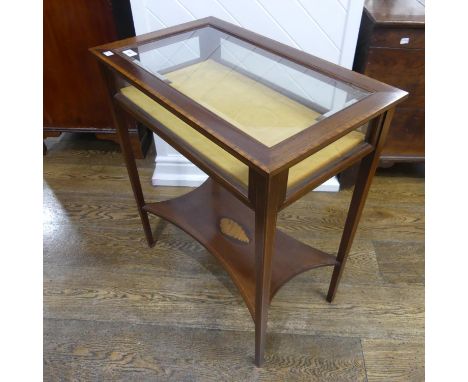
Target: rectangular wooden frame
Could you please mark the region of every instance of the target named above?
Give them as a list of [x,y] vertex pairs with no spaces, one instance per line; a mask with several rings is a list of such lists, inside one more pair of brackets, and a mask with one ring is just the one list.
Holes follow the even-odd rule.
[[[243,162],[257,171],[274,175],[292,166],[385,111],[391,108],[408,93],[341,67],[260,35],[215,18],[209,17],[162,30],[90,49],[100,60],[123,76],[130,83],[185,122]],[[136,66],[118,54],[106,56],[101,53],[108,50],[121,50],[193,30],[209,25],[226,33],[337,80],[356,86],[373,94],[279,143],[269,148],[258,142],[210,111],[145,70]]]

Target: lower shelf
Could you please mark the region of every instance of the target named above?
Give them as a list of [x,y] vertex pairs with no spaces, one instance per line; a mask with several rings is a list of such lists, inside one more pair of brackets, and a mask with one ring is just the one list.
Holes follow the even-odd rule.
[[[146,204],[144,209],[174,224],[189,234],[199,242],[218,259],[229,274],[241,293],[252,316],[255,317],[255,275],[254,212],[209,178],[202,186],[180,197],[167,201]],[[334,266],[336,261],[335,257],[302,243],[277,229],[272,264],[272,273],[270,297],[270,301],[282,286],[294,276],[307,270],[323,266]]]

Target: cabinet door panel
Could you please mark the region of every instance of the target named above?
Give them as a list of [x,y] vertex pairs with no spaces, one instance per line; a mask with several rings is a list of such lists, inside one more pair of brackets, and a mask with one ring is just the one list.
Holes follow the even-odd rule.
[[87,48],[118,39],[115,29],[110,1],[102,0],[75,0],[71,1],[55,0],[45,0],[43,8],[44,14],[44,126],[48,127],[73,128],[108,128],[112,125],[106,99],[106,90],[96,62],[89,52]]

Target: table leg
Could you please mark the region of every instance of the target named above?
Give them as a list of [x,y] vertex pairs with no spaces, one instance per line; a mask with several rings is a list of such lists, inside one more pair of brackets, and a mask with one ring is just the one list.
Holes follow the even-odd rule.
[[145,202],[142,190],[139,176],[131,143],[131,139],[129,134],[127,121],[124,112],[116,102],[113,97],[119,90],[115,79],[110,70],[103,65],[100,65],[101,72],[106,82],[108,94],[108,103],[110,107],[114,124],[126,166],[132,188],[148,245],[152,247],[155,243],[149,221],[148,213],[143,209]]
[[386,112],[384,116],[380,119],[380,126],[377,126],[377,132],[376,149],[362,160],[359,170],[354,190],[340,244],[337,257],[337,264],[335,265],[327,297],[327,301],[332,302],[335,296],[353,241],[357,228],[365,203],[372,180],[379,163],[380,154],[383,148],[393,114],[393,109]]
[[287,171],[275,177],[263,176],[256,174],[251,170],[249,181],[249,196],[255,208],[255,257],[256,279],[255,302],[255,364],[260,367],[264,361],[264,355],[270,293],[273,250],[276,228],[277,215],[279,204],[284,200],[287,181]]
[[155,243],[149,221],[148,213],[143,209],[145,202],[139,176],[127,126],[123,112],[118,106],[114,104],[114,119],[116,126],[121,148],[124,158],[135,199],[145,234],[146,239],[149,246],[153,247]]

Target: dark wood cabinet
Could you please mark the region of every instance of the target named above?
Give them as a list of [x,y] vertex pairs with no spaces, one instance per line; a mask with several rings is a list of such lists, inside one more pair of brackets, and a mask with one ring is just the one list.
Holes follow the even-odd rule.
[[[45,0],[43,5],[44,15],[44,122],[44,137],[57,136],[64,132],[92,132],[99,138],[117,140],[116,131],[112,122],[110,110],[106,100],[106,89],[98,66],[88,50],[90,47],[127,37],[135,36],[130,5],[128,0]],[[137,157],[143,157],[151,139],[151,135],[147,129],[135,124],[129,127],[133,150]]]
[[396,109],[385,147],[381,157],[381,164],[386,165],[396,162],[424,161],[424,116],[424,57],[425,31],[424,0],[366,0],[359,35],[353,70],[410,92],[409,98]]

